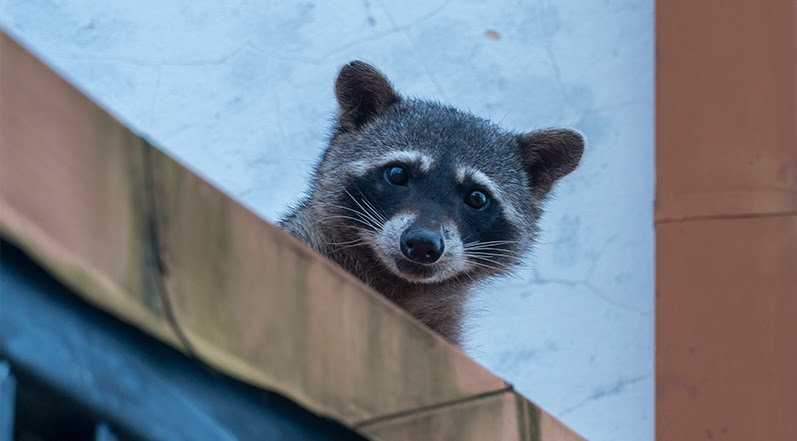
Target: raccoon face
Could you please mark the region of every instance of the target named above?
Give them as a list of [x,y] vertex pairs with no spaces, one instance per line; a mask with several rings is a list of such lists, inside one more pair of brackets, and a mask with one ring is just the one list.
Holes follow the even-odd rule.
[[349,229],[355,231],[357,236],[371,251],[377,262],[399,277],[412,282],[432,283],[467,274],[472,277],[482,273],[499,271],[512,263],[520,252],[512,249],[512,241],[500,238],[517,237],[518,233],[505,217],[506,209],[496,195],[495,186],[482,174],[468,167],[451,165],[450,161],[436,161],[430,156],[413,150],[397,150],[369,160],[370,164],[366,165],[364,160],[354,161],[352,168],[357,174],[345,189],[345,196],[338,205],[348,213]]
[[339,226],[336,244],[342,247],[356,247],[364,256],[365,265],[381,266],[397,277],[413,283],[435,283],[457,278],[476,280],[503,272],[518,261],[532,242],[541,210],[540,203],[556,181],[575,168],[583,151],[583,140],[577,132],[561,129],[544,130],[521,135],[504,131],[488,121],[437,103],[401,98],[381,73],[365,63],[353,62],[342,69],[334,88],[340,107],[334,132],[318,168],[316,188],[325,193]]

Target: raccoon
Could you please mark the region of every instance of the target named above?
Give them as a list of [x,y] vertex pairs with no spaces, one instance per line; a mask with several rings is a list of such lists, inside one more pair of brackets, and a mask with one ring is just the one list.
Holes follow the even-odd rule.
[[504,274],[520,261],[535,238],[542,202],[557,181],[578,167],[585,143],[581,135],[573,130],[554,128],[520,134],[509,132],[484,119],[440,103],[400,96],[381,72],[365,62],[354,61],[341,68],[334,89],[339,108],[328,146],[316,167],[307,196],[279,222],[282,227],[366,283],[455,345],[461,345],[464,308],[469,289],[484,279]]

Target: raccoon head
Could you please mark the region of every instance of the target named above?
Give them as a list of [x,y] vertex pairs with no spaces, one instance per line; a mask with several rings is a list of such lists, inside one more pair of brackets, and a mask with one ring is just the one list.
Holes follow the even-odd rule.
[[475,280],[504,272],[519,260],[532,243],[543,200],[557,181],[575,169],[583,152],[583,138],[577,132],[566,129],[550,129],[521,134],[509,132],[484,119],[438,103],[401,97],[381,72],[366,63],[355,61],[343,67],[336,82],[335,93],[339,106],[335,129],[317,170],[315,195],[325,200],[335,222],[334,244],[363,254],[359,258],[404,280],[415,283],[434,283],[456,278]]

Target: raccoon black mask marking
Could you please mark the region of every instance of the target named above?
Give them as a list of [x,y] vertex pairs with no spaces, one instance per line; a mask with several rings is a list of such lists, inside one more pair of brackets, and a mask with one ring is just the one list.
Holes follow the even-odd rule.
[[483,119],[438,103],[400,97],[383,74],[366,63],[355,61],[341,68],[334,90],[340,108],[329,144],[316,168],[308,196],[283,219],[280,225],[350,272],[455,344],[460,344],[463,309],[469,288],[480,280],[505,273],[519,261],[535,237],[542,201],[557,181],[575,169],[583,152],[583,138],[574,130],[549,129],[522,134],[510,133]]

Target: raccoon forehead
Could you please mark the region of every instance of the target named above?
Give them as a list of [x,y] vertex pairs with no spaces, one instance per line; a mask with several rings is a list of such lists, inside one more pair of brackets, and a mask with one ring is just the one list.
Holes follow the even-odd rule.
[[350,162],[346,167],[354,176],[363,176],[370,170],[377,167],[381,167],[394,162],[417,164],[421,172],[426,173],[430,171],[434,163],[433,157],[416,150],[398,150],[384,153],[373,158],[361,159]]
[[454,174],[456,181],[463,184],[466,180],[470,180],[481,186],[490,192],[501,204],[505,211],[505,215],[510,222],[517,224],[523,224],[523,218],[512,203],[512,198],[504,191],[503,186],[499,185],[487,175],[479,169],[466,165],[459,165],[455,167]]

